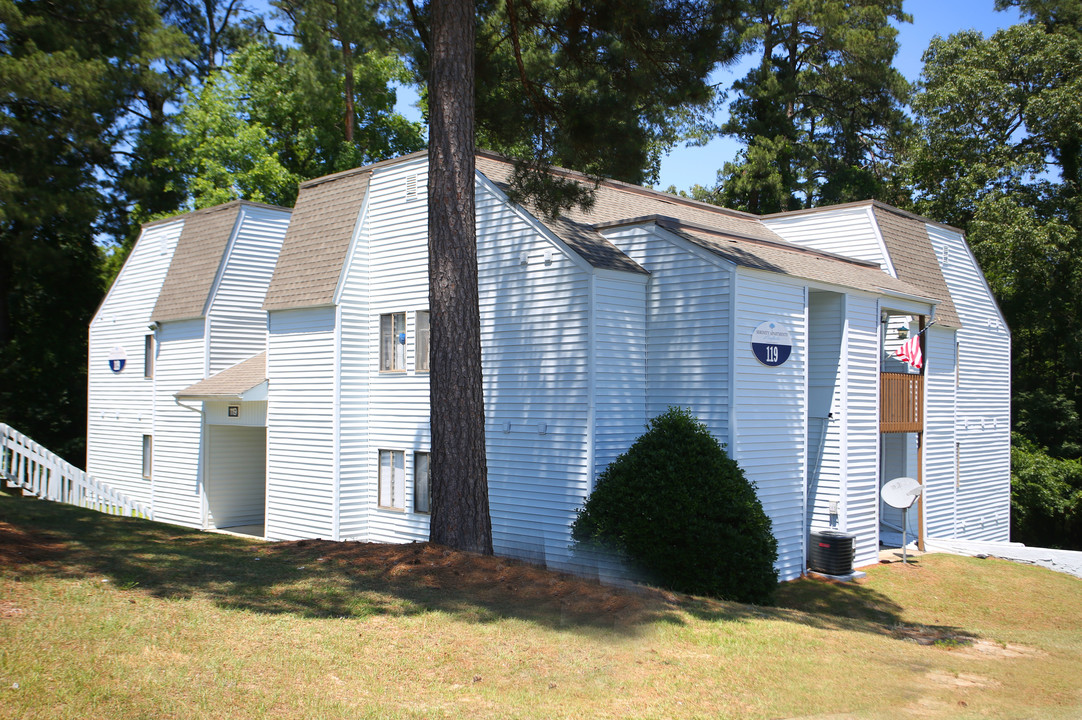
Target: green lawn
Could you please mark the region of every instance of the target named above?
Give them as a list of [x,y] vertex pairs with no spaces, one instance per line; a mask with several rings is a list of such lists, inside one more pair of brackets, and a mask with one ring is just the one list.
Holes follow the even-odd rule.
[[917,564],[874,566],[863,584],[839,585],[807,580],[782,585],[777,607],[756,607],[654,591],[626,592],[500,559],[468,556],[427,545],[395,546],[318,542],[268,544],[132,519],[110,517],[58,504],[0,496],[0,718],[618,718],[637,717],[1078,718],[1082,713],[1082,580],[1034,567],[942,555],[923,556]]

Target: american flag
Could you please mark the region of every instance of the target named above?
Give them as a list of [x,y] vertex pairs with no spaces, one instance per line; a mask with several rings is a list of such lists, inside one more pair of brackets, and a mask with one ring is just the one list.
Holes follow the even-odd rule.
[[908,363],[916,369],[921,369],[923,362],[919,335],[915,335],[900,346],[895,353],[896,357]]

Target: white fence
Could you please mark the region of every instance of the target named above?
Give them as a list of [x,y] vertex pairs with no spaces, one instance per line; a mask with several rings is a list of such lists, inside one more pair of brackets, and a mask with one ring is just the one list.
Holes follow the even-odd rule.
[[6,424],[0,423],[0,473],[7,482],[40,498],[79,506],[114,515],[125,515],[152,518],[150,509],[92,477]]

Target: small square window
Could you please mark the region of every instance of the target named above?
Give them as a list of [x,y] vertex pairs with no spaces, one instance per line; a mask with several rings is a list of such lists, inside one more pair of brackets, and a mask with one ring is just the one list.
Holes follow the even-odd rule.
[[417,372],[430,372],[430,336],[429,311],[416,311],[415,348],[415,363]]
[[144,355],[144,378],[154,378],[154,365],[155,343],[153,334],[145,334]]
[[150,480],[152,471],[152,457],[153,441],[151,435],[142,435],[142,477]]
[[388,450],[379,450],[379,461],[378,504],[381,508],[404,510],[405,506],[404,500],[405,488],[404,451]]
[[405,371],[405,343],[406,339],[405,312],[380,315],[380,372]]
[[430,453],[418,452],[414,454],[414,512],[426,514],[430,513]]

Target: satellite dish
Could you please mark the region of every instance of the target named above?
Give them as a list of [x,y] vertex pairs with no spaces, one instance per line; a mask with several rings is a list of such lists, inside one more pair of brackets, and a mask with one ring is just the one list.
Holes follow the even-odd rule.
[[881,497],[884,503],[894,508],[901,509],[908,509],[922,493],[923,487],[916,479],[909,477],[899,477],[889,481],[881,488]]

